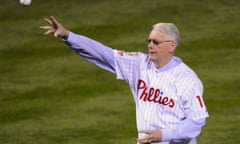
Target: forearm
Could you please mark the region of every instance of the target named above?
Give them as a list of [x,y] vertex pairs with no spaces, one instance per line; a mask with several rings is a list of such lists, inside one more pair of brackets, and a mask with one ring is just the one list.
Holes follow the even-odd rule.
[[182,121],[176,128],[172,129],[163,129],[162,132],[162,141],[180,140],[183,139],[190,139],[195,138],[200,134],[202,126],[204,126],[206,120],[204,119],[196,121],[193,121],[189,119],[186,119]]
[[91,39],[84,36],[78,35],[71,32],[67,35],[69,36],[61,39],[73,50],[78,54],[88,61],[95,64],[100,67],[113,73],[115,73],[114,64],[114,57],[113,50],[110,48],[96,41]]

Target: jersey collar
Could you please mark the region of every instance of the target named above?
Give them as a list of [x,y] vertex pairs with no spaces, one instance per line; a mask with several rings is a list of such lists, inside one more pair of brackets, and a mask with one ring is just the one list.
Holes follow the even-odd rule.
[[182,60],[179,58],[175,56],[173,56],[170,61],[170,62],[165,65],[157,70],[159,72],[161,72],[169,70],[177,66],[182,63]]

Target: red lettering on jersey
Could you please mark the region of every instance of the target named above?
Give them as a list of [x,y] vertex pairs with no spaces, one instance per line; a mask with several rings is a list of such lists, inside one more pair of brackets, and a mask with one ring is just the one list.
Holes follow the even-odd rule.
[[155,98],[151,96],[154,96],[154,90],[155,92],[154,88],[150,88],[148,94],[148,98],[146,99],[150,102],[154,101],[154,99],[152,98]]
[[160,89],[156,89],[152,87],[151,87],[148,89],[146,82],[140,79],[138,81],[138,90],[142,90],[141,94],[140,95],[139,99],[145,101],[157,103],[168,106],[171,108],[173,108],[175,104],[174,100],[173,99],[168,97],[169,96],[161,96],[161,92]]
[[154,101],[155,103],[159,103],[160,100],[161,102],[161,97],[159,97],[160,93],[160,89],[156,89],[155,92],[154,97]]
[[169,107],[172,107],[170,108],[174,107],[175,103],[173,99],[170,99],[169,103]]
[[196,96],[197,99],[199,103],[201,108],[203,108],[203,104],[202,100],[200,96]]
[[143,89],[142,94],[141,93],[140,99],[143,99],[144,96],[144,101],[146,101],[147,94],[146,90],[145,86],[146,88],[146,84],[143,80],[139,80],[138,83],[138,89]]
[[168,100],[169,102],[168,97],[164,97],[162,101],[163,106],[164,105],[168,105]]
[[126,51],[119,50],[118,53],[120,56],[123,56],[125,52]]

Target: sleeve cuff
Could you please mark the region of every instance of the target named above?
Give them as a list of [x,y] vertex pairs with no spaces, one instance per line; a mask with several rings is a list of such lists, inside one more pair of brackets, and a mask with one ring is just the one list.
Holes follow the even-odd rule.
[[70,38],[72,36],[72,32],[69,32],[69,33],[68,37],[61,37],[62,41],[67,42]]
[[173,137],[173,131],[170,129],[163,129],[161,130],[162,132],[162,141],[170,141]]

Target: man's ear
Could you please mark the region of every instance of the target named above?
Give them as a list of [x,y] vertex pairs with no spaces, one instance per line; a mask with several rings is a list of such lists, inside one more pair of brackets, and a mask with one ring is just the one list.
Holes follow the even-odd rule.
[[174,53],[177,47],[177,46],[176,42],[172,42],[171,45],[171,47],[170,52],[173,53]]

